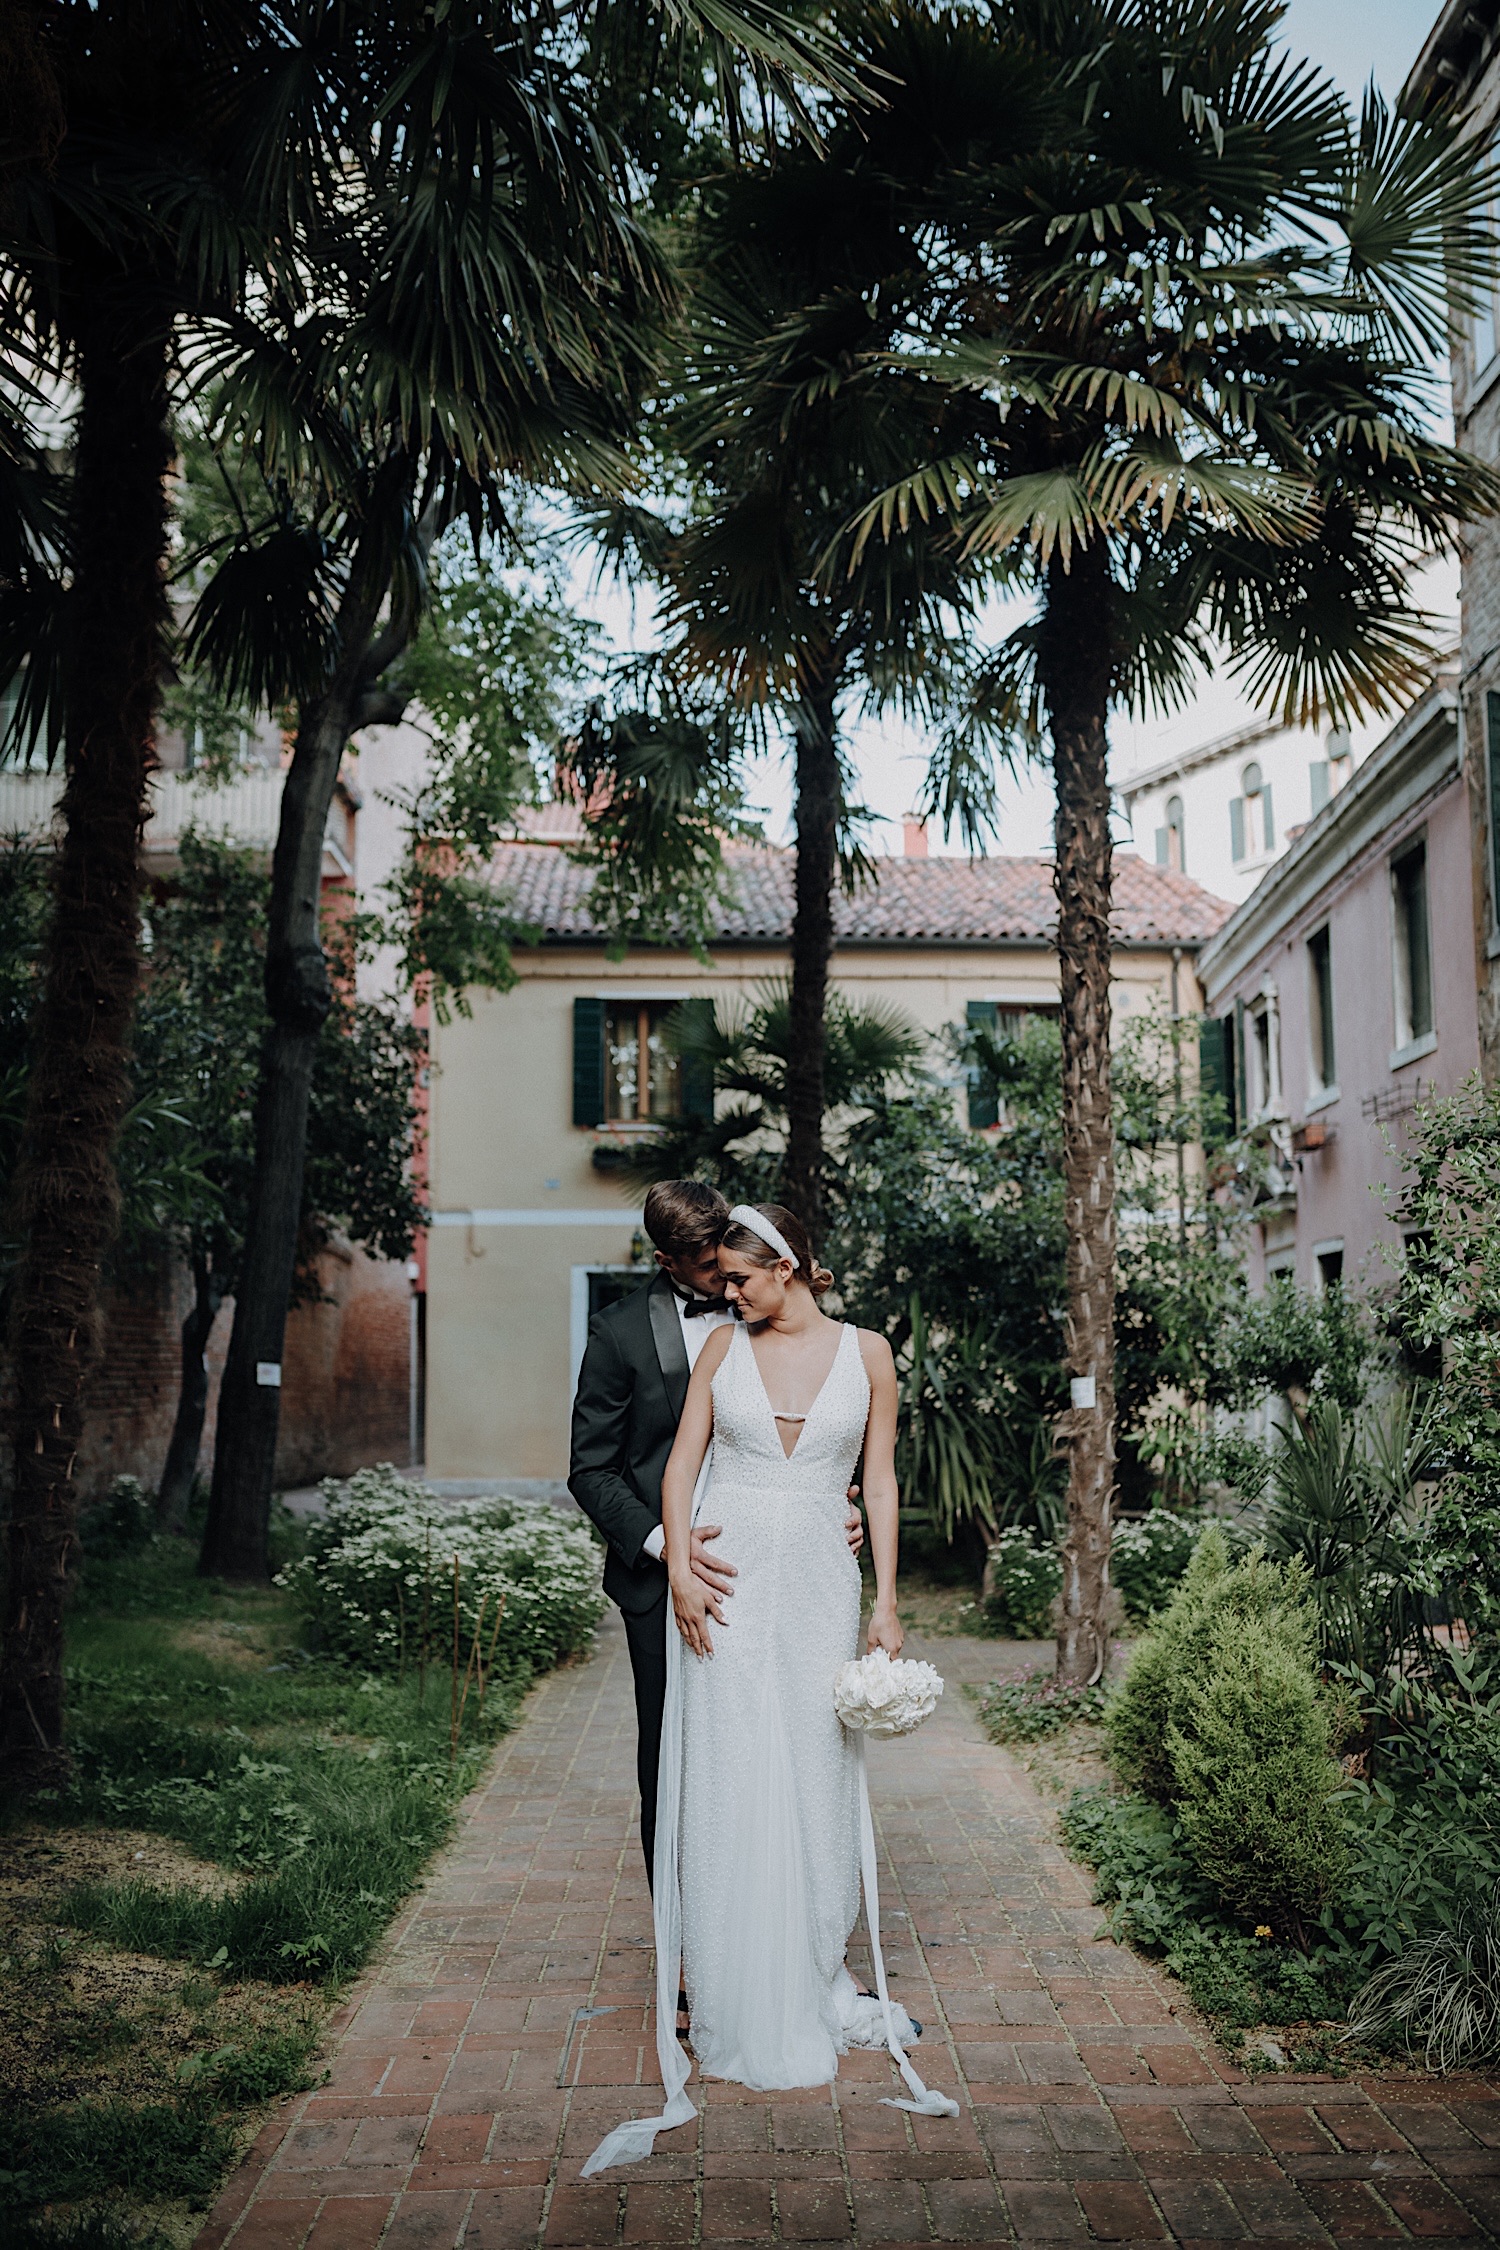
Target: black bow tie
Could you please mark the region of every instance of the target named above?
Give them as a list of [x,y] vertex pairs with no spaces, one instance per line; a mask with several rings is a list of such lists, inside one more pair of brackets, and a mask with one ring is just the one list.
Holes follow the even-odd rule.
[[683,1317],[689,1319],[724,1313],[729,1310],[727,1300],[703,1298],[682,1298]]

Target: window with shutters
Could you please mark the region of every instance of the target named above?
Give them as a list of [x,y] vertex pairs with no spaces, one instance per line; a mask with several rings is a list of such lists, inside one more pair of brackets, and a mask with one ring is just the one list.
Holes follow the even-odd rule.
[[1251,760],[1241,773],[1241,795],[1230,801],[1231,855],[1236,863],[1272,853],[1275,848],[1275,826],[1271,785],[1258,762]]
[[[982,999],[966,1003],[966,1024],[970,1033],[980,1032],[997,1044],[1018,1038],[1030,1018],[1056,1015],[1056,1009],[1047,1007],[1031,1008]],[[967,1069],[967,1117],[970,1128],[981,1130],[1004,1126],[1010,1122],[1003,1096],[994,1078],[977,1055],[971,1057]]]

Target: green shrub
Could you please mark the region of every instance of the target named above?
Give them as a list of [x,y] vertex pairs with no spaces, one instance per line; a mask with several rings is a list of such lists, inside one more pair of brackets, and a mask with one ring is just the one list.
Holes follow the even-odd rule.
[[1169,1969],[1183,1981],[1196,2005],[1229,2030],[1327,2019],[1344,2005],[1356,1976],[1356,1964],[1344,1946],[1318,1943],[1309,1952],[1249,1932],[1228,1917],[1188,1852],[1179,1822],[1169,1811],[1141,1797],[1092,1788],[1076,1792],[1062,1818],[1064,1841],[1097,1875],[1095,1898],[1108,1907],[1111,1934],[1160,1955]]
[[79,1525],[81,1545],[88,1558],[113,1559],[135,1553],[152,1538],[156,1530],[153,1498],[137,1477],[123,1474],[114,1479],[105,1494],[82,1511]]
[[1184,1694],[1182,1723],[1168,1728],[1167,1743],[1184,1843],[1198,1868],[1224,1902],[1247,1919],[1299,1937],[1339,1888],[1348,1863],[1336,1797],[1344,1776],[1329,1753],[1330,1711],[1305,1651],[1290,1644],[1279,1623],[1226,1611],[1216,1627],[1208,1654],[1207,1677]]
[[977,1692],[981,1719],[993,1742],[1002,1743],[1038,1741],[1080,1720],[1097,1720],[1102,1714],[1105,1698],[1104,1688],[1059,1681],[1053,1666],[1036,1667],[990,1683]]
[[1195,1514],[1180,1514],[1165,1508],[1154,1508],[1145,1518],[1125,1518],[1115,1525],[1111,1544],[1110,1571],[1112,1583],[1118,1590],[1129,1618],[1142,1623],[1170,1599],[1184,1575],[1203,1530],[1202,1518]]
[[1173,1601],[1134,1648],[1125,1680],[1106,1708],[1113,1762],[1122,1779],[1164,1804],[1175,1796],[1175,1779],[1167,1746],[1168,1730],[1183,1723],[1188,1693],[1206,1677],[1214,1635],[1223,1616],[1259,1618],[1279,1632],[1287,1645],[1311,1658],[1314,1627],[1303,1590],[1304,1575],[1297,1567],[1272,1565],[1256,1548],[1235,1565],[1224,1528],[1212,1524],[1199,1538]]
[[447,1505],[427,1488],[385,1466],[356,1473],[347,1483],[325,1482],[326,1514],[310,1531],[304,1553],[279,1576],[329,1652],[376,1672],[399,1674],[452,1659],[456,1559],[461,1661],[478,1633],[481,1658],[490,1645],[501,1595],[504,1601],[494,1660],[545,1668],[584,1646],[604,1609],[598,1548],[583,1518],[568,1519],[552,1508],[500,1499]]
[[1061,1560],[1054,1545],[1041,1543],[1027,1528],[1015,1524],[1003,1531],[989,1549],[984,1578],[984,1604],[987,1617],[995,1628],[1021,1639],[1044,1638],[1050,1635],[1052,1606],[1062,1586]]

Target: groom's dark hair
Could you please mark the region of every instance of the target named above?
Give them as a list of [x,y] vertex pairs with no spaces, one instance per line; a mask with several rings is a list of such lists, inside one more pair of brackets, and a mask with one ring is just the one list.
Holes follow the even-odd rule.
[[690,1179],[656,1182],[647,1193],[644,1209],[644,1228],[657,1250],[667,1257],[693,1256],[716,1244],[727,1222],[729,1207],[724,1197],[710,1185]]

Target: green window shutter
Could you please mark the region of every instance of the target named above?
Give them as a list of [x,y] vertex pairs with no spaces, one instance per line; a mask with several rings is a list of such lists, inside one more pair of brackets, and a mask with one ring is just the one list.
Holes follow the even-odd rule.
[[1310,804],[1312,817],[1316,817],[1329,803],[1331,792],[1329,762],[1325,760],[1311,763],[1309,768],[1310,782]]
[[1230,815],[1232,859],[1237,863],[1245,859],[1245,806],[1243,797],[1236,797],[1230,801],[1229,811]]
[[604,1036],[605,1002],[596,998],[575,998],[573,1005],[573,1097],[572,1120],[575,1127],[593,1128],[603,1122],[605,1114],[605,1063]]
[[1263,784],[1262,793],[1264,848],[1268,851],[1274,849],[1275,841],[1272,788],[1268,780]]
[[1164,867],[1168,865],[1169,857],[1169,831],[1165,826],[1155,830],[1155,864]]
[[1490,690],[1486,696],[1487,734],[1487,788],[1491,895],[1490,910],[1492,927],[1500,928],[1500,694]]
[[1232,1134],[1234,1121],[1233,1040],[1233,1018],[1204,1017],[1199,1023],[1200,1092],[1206,1102],[1212,1098],[1222,1105],[1216,1118],[1205,1121],[1205,1141],[1210,1146],[1220,1145],[1227,1132]]
[[1231,1080],[1230,1133],[1237,1133],[1247,1114],[1247,1088],[1245,1022],[1246,1010],[1242,999],[1235,1000],[1232,1018],[1225,1020],[1230,1033],[1232,1074]]
[[[684,1117],[710,1122],[714,1114],[714,1088],[712,1067],[706,1056],[688,1050],[680,1056],[681,1110]],[[679,1004],[678,1015],[691,1021],[692,1031],[712,1032],[714,1022],[714,1002],[706,997],[687,1000]]]
[[[998,1089],[976,1063],[971,1063],[968,1070],[968,1125],[975,1130],[996,1126],[999,1121]],[[967,1026],[970,1032],[983,1031],[993,1038],[999,1034],[999,1008],[996,1002],[971,1000],[966,1005]]]

